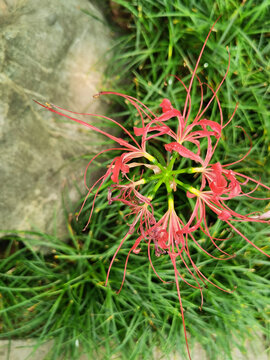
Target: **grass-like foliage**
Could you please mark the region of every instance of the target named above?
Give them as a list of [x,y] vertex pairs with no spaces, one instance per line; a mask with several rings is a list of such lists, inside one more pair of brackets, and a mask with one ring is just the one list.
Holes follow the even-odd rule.
[[[93,193],[88,194],[87,201],[78,205],[79,221],[67,219],[69,238],[66,244],[53,236],[36,232],[16,233],[1,239],[0,292],[1,337],[9,339],[35,337],[38,345],[53,339],[53,346],[47,359],[78,359],[83,352],[88,358],[119,359],[156,359],[154,352],[157,346],[165,359],[172,352],[179,352],[186,356],[187,336],[192,355],[193,342],[199,342],[211,359],[232,359],[231,350],[236,346],[245,354],[245,339],[252,341],[258,334],[268,342],[270,285],[268,260],[264,253],[269,253],[269,226],[260,214],[268,212],[267,202],[255,199],[269,197],[269,187],[255,186],[268,182],[269,170],[267,155],[269,146],[269,96],[267,78],[269,74],[269,45],[267,40],[269,24],[269,8],[266,2],[248,0],[243,2],[225,1],[115,0],[114,13],[125,31],[116,39],[102,94],[108,89],[139,98],[152,112],[161,114],[159,106],[163,99],[170,99],[173,108],[182,112],[189,97],[193,100],[189,118],[195,119],[201,100],[201,82],[205,83],[203,108],[212,97],[225,75],[226,80],[218,93],[225,123],[234,115],[231,123],[220,131],[210,122],[197,123],[204,138],[199,156],[192,147],[184,148],[167,140],[172,133],[165,129],[164,137],[152,138],[146,150],[154,156],[147,158],[157,170],[154,176],[151,167],[145,169],[139,180],[146,190],[137,200],[152,201],[158,222],[167,211],[178,213],[180,224],[186,222],[195,203],[194,196],[198,197],[197,227],[188,226],[189,235],[196,231],[196,243],[191,241],[180,249],[180,230],[176,231],[170,244],[164,227],[159,238],[149,230],[154,223],[139,226],[139,230],[149,242],[140,242],[140,250],[133,246],[137,230],[131,232],[119,252],[119,245],[133,220],[124,206],[129,199],[114,196],[121,173],[128,174],[127,163],[114,151],[101,153],[102,163],[95,166],[107,169],[111,188],[109,195],[102,181],[98,197]],[[111,106],[109,117],[122,121],[128,132],[141,126],[140,112],[128,98],[110,96],[106,99]],[[194,160],[206,168],[207,164],[200,158],[210,156],[209,144],[215,136],[220,142],[211,154],[212,164],[233,164],[233,172],[229,173],[218,165],[204,172],[190,165]],[[182,267],[180,276],[181,299],[176,284],[177,272],[172,265],[175,254],[187,262],[191,259],[196,266],[191,274],[187,267]],[[231,196],[241,194],[239,187],[245,180],[238,178],[240,173],[259,180],[245,192],[256,190],[256,198]],[[221,16],[207,42],[197,71],[200,80],[192,73],[202,46],[211,26]],[[205,118],[218,122],[220,117],[219,102],[213,102],[204,113]],[[199,187],[201,174],[214,195],[210,200],[201,195],[204,189]],[[220,193],[230,197],[229,207],[233,212],[215,202]],[[176,182],[163,181],[160,172],[166,177],[168,173],[163,168],[168,163]],[[202,272],[209,282],[200,287],[193,276],[199,273],[195,269]],[[220,250],[236,256],[220,262],[205,253],[220,257]],[[187,85],[195,78],[190,94],[173,75],[178,76]],[[253,246],[237,233],[232,233],[231,224],[239,229],[257,248]],[[186,169],[195,169],[182,173],[172,172],[174,163]],[[146,179],[150,176],[156,184],[154,196]],[[154,242],[152,250],[152,267],[148,260],[150,240]],[[171,160],[161,148],[164,144],[167,151],[178,154]],[[207,214],[207,226],[203,214],[208,201],[212,204]],[[166,101],[163,105],[163,115],[171,109]],[[59,115],[59,107],[48,106],[49,110]],[[120,294],[115,294],[122,282],[124,272],[125,281]],[[108,268],[110,269],[109,286],[105,286]],[[126,147],[126,142],[116,145],[112,140],[112,147]],[[153,270],[153,266],[165,282],[160,281]],[[227,76],[228,50],[230,54],[230,67]],[[103,123],[102,131],[108,132],[108,123]],[[145,137],[153,134],[146,125]],[[218,287],[234,290],[230,293],[221,291]],[[91,220],[86,231],[82,229],[88,223],[91,210]],[[216,247],[220,237],[227,239]],[[171,191],[182,185],[182,192]],[[129,256],[128,267],[124,269],[127,256]],[[183,327],[183,310],[187,331]],[[201,309],[202,287],[204,302]],[[193,185],[188,187],[184,184],[190,181]],[[128,140],[123,130],[122,138]],[[237,218],[236,214],[248,214]],[[229,185],[224,185],[225,176]],[[119,139],[116,134],[111,139]],[[36,251],[41,246],[44,251]]]

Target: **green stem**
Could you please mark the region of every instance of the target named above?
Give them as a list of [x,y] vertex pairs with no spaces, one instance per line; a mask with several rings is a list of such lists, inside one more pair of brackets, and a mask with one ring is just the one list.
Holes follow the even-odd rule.
[[175,181],[181,188],[194,194],[197,195],[201,192],[192,186],[187,184],[186,184],[181,181],[177,179],[175,179]]
[[176,153],[175,151],[172,156],[169,164],[167,168],[169,170],[167,171],[172,171],[173,167],[174,164],[176,159],[177,159],[178,155],[177,151]]
[[174,210],[174,198],[172,193],[171,193],[169,194],[168,195],[168,206],[169,210]]
[[154,197],[159,188],[163,183],[163,181],[164,183],[163,178],[161,178],[154,187],[150,194],[147,197],[150,199],[148,200],[152,200]]
[[172,174],[175,175],[184,173],[191,174],[201,172],[203,172],[203,168],[199,168],[189,167],[190,168],[186,168],[172,171]]
[[152,164],[156,166],[163,172],[164,172],[165,168],[158,162],[156,158],[151,155],[147,153],[147,155],[143,156],[148,160],[152,163]]

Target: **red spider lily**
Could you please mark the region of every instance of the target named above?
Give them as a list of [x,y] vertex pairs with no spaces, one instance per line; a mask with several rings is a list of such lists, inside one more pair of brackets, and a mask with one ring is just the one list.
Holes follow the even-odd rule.
[[[197,200],[196,205],[198,210],[196,214],[197,224],[209,237],[217,248],[224,253],[213,241],[207,224],[206,215],[206,206],[216,214],[217,214],[219,219],[225,221],[229,226],[233,230],[250,244],[266,256],[270,257],[270,255],[265,252],[257,246],[251,241],[232,224],[234,222],[251,222],[270,223],[270,221],[264,219],[264,217],[239,214],[228,206],[224,201],[240,196],[249,196],[249,194],[255,191],[257,187],[248,193],[243,193],[240,183],[236,179],[233,171],[227,169],[227,179],[230,180],[229,186],[226,179],[221,175],[220,168],[220,164],[217,165],[215,175],[215,180],[211,177],[210,187],[212,191],[200,191],[196,189],[189,189],[192,191],[187,193],[187,196],[191,198],[197,196]],[[247,179],[257,183],[258,187],[260,185],[269,190],[270,188],[253,179]],[[270,198],[255,198],[262,200],[267,200]],[[244,185],[248,182],[246,181],[241,185]],[[219,175],[217,179],[217,174]]]
[[[229,199],[240,195],[241,191],[241,184],[236,178],[236,176],[232,170],[228,170],[224,169],[220,163],[216,163],[211,165],[202,172],[203,176],[208,180],[209,186],[214,196],[227,195],[227,199]],[[205,185],[205,180],[201,183]],[[248,182],[246,181],[243,185],[244,185]]]
[[[119,291],[120,292],[124,283],[130,253],[138,254],[144,241],[148,244],[148,257],[153,270],[159,279],[165,283],[156,270],[151,257],[151,250],[153,246],[155,256],[169,256],[173,266],[188,355],[191,360],[188,342],[179,282],[183,282],[191,287],[199,290],[201,294],[201,308],[203,304],[203,287],[207,281],[221,290],[229,292],[210,281],[196,265],[192,259],[189,247],[192,242],[207,255],[218,260],[225,261],[235,256],[222,250],[218,243],[227,240],[212,236],[208,222],[208,212],[216,214],[218,219],[224,221],[230,229],[262,253],[269,257],[264,251],[246,237],[237,227],[238,222],[250,222],[269,223],[269,212],[259,215],[238,213],[227,205],[229,200],[244,197],[254,199],[267,200],[252,195],[260,186],[270,191],[269,187],[256,180],[228,168],[247,157],[252,148],[240,159],[232,163],[223,165],[219,162],[210,164],[221,137],[222,130],[231,122],[237,109],[237,104],[228,122],[224,123],[221,105],[217,94],[228,73],[230,62],[230,53],[226,73],[215,90],[207,84],[202,83],[196,72],[208,39],[216,23],[215,22],[209,32],[204,43],[194,68],[191,72],[191,79],[187,87],[179,77],[175,76],[186,92],[186,97],[182,111],[174,108],[169,99],[164,98],[160,105],[163,114],[157,115],[139,100],[129,95],[108,91],[101,92],[97,95],[118,95],[135,107],[141,120],[141,127],[134,127],[134,136],[141,137],[140,142],[124,127],[116,121],[108,117],[95,114],[78,113],[65,110],[55,105],[46,105],[36,102],[50,111],[79,123],[99,133],[116,142],[120,147],[102,150],[90,160],[86,168],[84,178],[88,193],[80,210],[79,215],[89,196],[96,188],[91,211],[86,227],[89,225],[97,196],[104,183],[108,180],[108,203],[119,202],[130,210],[124,217],[128,222],[128,229],[114,253],[109,266],[105,285],[107,285],[112,266],[122,246],[137,232],[137,238],[133,241],[125,262],[123,278]],[[112,159],[105,173],[90,188],[86,184],[86,176],[88,168],[99,155],[113,150],[121,151],[120,154]],[[76,117],[76,115],[100,117],[116,124],[129,137],[128,141],[108,133]],[[178,215],[174,207],[174,192],[184,190],[187,196],[196,200],[187,220],[183,221]],[[160,144],[161,151],[173,153],[166,166],[159,163],[156,158],[147,152],[147,144],[153,139],[158,140],[163,135],[170,141],[164,145],[164,141]],[[152,201],[161,185],[165,185],[168,197],[168,209],[158,221],[154,212],[154,206]],[[192,105],[191,92],[195,76],[198,81],[201,92],[201,101],[196,115],[191,122],[190,117]],[[221,254],[221,257],[214,256],[201,246],[196,239],[196,231],[202,231]],[[183,173],[201,175],[201,182],[199,190],[179,180],[177,176]],[[214,100],[217,102],[220,120],[215,121],[204,118],[204,114]],[[203,109],[204,85],[210,90],[213,95]],[[196,163],[196,167],[181,168],[181,159]],[[251,183],[255,184],[254,189],[244,193],[243,188]],[[154,175],[143,176],[145,168],[153,171]],[[140,188],[147,183],[151,183],[151,190]],[[191,281],[186,280],[183,275],[183,270],[189,274]],[[168,126],[174,120],[176,125],[172,128]],[[133,172],[133,168],[139,168],[140,172]],[[189,149],[189,146],[195,147],[195,152]],[[203,151],[204,146],[207,141],[207,149]],[[174,166],[178,160],[178,167]]]
[[[130,184],[126,185],[119,185],[113,184],[109,189],[108,196],[108,200],[110,205],[115,201],[121,202],[123,204],[127,206],[131,209],[131,212],[124,217],[136,216],[135,217],[131,225],[129,225],[129,234],[133,233],[138,222],[139,223],[138,232],[143,235],[147,232],[150,227],[156,223],[154,215],[153,216],[154,210],[150,199],[140,194],[138,190],[136,190],[136,186],[137,186],[144,182],[139,180],[135,183],[131,182]],[[115,190],[119,190],[119,195],[112,197],[112,192]]]
[[[195,66],[188,88],[185,85],[182,80],[175,76],[175,77],[184,87],[187,94],[183,112],[183,114],[178,110],[173,107],[169,99],[164,99],[160,105],[162,108],[163,114],[151,120],[148,125],[140,129],[136,128],[134,130],[136,135],[143,135],[142,143],[154,137],[157,137],[166,134],[172,137],[176,141],[165,145],[166,150],[171,152],[173,150],[180,154],[182,156],[201,163],[205,165],[209,162],[213,153],[211,141],[211,136],[215,136],[216,140],[215,149],[218,143],[221,133],[222,128],[228,125],[235,113],[237,106],[231,118],[225,126],[223,126],[223,114],[217,94],[221,86],[225,80],[229,70],[230,62],[230,54],[227,70],[216,90],[213,90],[208,84],[204,84],[212,91],[213,95],[203,110],[202,111],[203,95],[203,85],[196,73],[203,52],[208,39],[218,19],[213,25],[208,34],[202,48]],[[190,93],[195,75],[198,80],[201,88],[201,103],[197,114],[190,125],[188,125],[189,116],[191,111],[191,98]],[[213,100],[214,99],[218,100],[217,101],[220,113],[220,123],[206,119],[201,119]],[[203,138],[207,138],[208,142],[208,149],[206,157],[204,161],[199,157],[200,153],[200,144],[199,139]],[[178,127],[176,133],[164,123],[172,118],[176,117],[178,121]],[[197,146],[197,154],[195,154],[183,145],[184,142],[191,142]],[[147,137],[148,132],[152,132],[153,130],[158,132],[154,135]],[[195,126],[200,126],[202,130],[193,130]],[[207,130],[207,126],[211,128],[211,131]]]
[[[184,315],[184,309],[182,303],[179,282],[182,281],[194,289],[199,289],[201,296],[201,310],[203,305],[203,287],[208,282],[223,291],[230,293],[233,292],[223,289],[209,280],[198,268],[191,258],[189,247],[189,237],[202,249],[192,234],[199,227],[195,226],[190,226],[192,219],[185,225],[175,212],[172,198],[169,198],[169,210],[164,214],[160,220],[142,231],[140,236],[136,240],[127,255],[123,274],[123,279],[120,288],[117,293],[121,292],[125,279],[128,262],[131,252],[138,254],[141,250],[140,246],[142,241],[144,240],[148,242],[148,257],[152,268],[157,277],[164,283],[166,283],[166,281],[160,277],[153,264],[151,256],[151,242],[154,242],[155,255],[158,256],[168,254],[173,265],[178,296],[183,324],[184,332],[188,354],[190,359],[190,354]],[[107,275],[106,284],[108,283],[110,271],[117,254],[127,238],[127,234],[123,239],[116,251],[110,263]],[[196,285],[185,279],[183,275],[183,271],[187,270],[192,279],[196,282]],[[190,266],[184,258],[184,253],[189,260]],[[195,208],[194,215],[198,210]],[[225,260],[227,259],[221,258],[218,260]],[[182,264],[183,269],[182,271],[180,270]],[[131,226],[134,227],[134,222]],[[206,253],[211,256],[207,251]]]
[[[126,259],[122,282],[118,294],[121,290],[125,280],[128,262],[131,252],[138,254],[141,249],[139,248],[141,241],[148,240],[148,254],[149,260],[154,272],[161,281],[165,283],[165,282],[158,274],[153,264],[151,257],[150,245],[152,240],[154,242],[155,250],[155,255],[159,256],[166,253],[169,255],[173,265],[175,273],[175,279],[183,324],[186,343],[189,358],[191,358],[188,344],[186,328],[182,303],[179,284],[179,279],[180,279],[192,287],[200,290],[202,299],[201,306],[202,308],[203,301],[202,288],[195,276],[190,269],[183,258],[182,254],[183,250],[190,258],[188,246],[185,242],[181,227],[181,221],[178,217],[173,209],[173,205],[158,222],[153,224],[146,230],[141,231],[141,235],[137,239],[129,251]],[[196,282],[197,286],[193,285],[186,280],[177,268],[176,260],[179,256],[185,266],[185,267]],[[118,252],[127,238],[127,234],[126,234],[116,251],[111,261],[107,274],[106,285],[108,281],[111,268]],[[133,228],[137,219],[136,217],[131,226]],[[141,216],[141,212],[139,211],[139,216]],[[148,224],[150,224],[149,219],[148,220]],[[194,265],[196,269],[195,263]]]
[[[130,132],[118,122],[106,116],[86,113],[80,113],[64,109],[56,105],[50,104],[45,105],[35,100],[34,101],[39,105],[56,114],[63,116],[83,125],[97,132],[102,134],[118,143],[123,148],[114,148],[103,150],[93,157],[88,164],[85,171],[85,177],[84,175],[85,184],[88,190],[88,194],[87,194],[79,212],[78,215],[79,216],[90,194],[98,184],[98,188],[95,194],[92,207],[87,224],[85,226],[85,230],[90,223],[96,198],[101,187],[110,176],[113,183],[119,183],[119,174],[127,174],[129,171],[129,166],[128,162],[136,158],[145,158],[150,161],[155,160],[152,156],[143,150],[142,146],[138,143]],[[90,189],[86,184],[86,174],[89,166],[97,157],[105,152],[111,151],[114,150],[119,150],[124,151],[121,156],[115,157],[110,164],[105,174],[99,178]],[[135,146],[123,139],[110,134],[84,121],[69,115],[69,114],[98,117],[109,120],[120,127],[129,137],[135,144]]]

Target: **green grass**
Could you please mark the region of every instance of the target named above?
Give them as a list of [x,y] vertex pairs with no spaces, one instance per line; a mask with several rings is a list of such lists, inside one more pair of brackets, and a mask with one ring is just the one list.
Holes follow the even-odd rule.
[[[111,204],[112,208],[106,211],[95,211],[90,232],[86,235],[80,234],[80,225],[70,225],[70,241],[66,244],[51,236],[35,233],[26,233],[20,238],[10,237],[5,239],[6,246],[5,257],[0,266],[1,276],[0,288],[2,293],[1,314],[3,323],[2,338],[20,338],[37,337],[40,344],[51,339],[56,340],[48,359],[76,359],[81,352],[86,352],[91,360],[97,352],[102,358],[109,358],[113,355],[121,353],[120,359],[151,358],[153,348],[158,345],[165,354],[173,350],[183,351],[186,347],[183,341],[182,326],[175,284],[164,285],[155,278],[143,248],[140,256],[133,255],[130,260],[125,285],[119,296],[113,291],[119,288],[122,278],[125,257],[132,241],[122,251],[112,269],[110,284],[113,290],[103,287],[109,261],[126,229],[125,223],[119,223],[116,231],[109,233],[117,220],[117,206]],[[238,338],[238,345],[244,352],[243,341],[248,337],[253,341],[254,331],[267,334],[265,326],[269,316],[269,307],[267,310],[267,299],[269,292],[269,280],[264,256],[257,253],[255,249],[245,246],[242,241],[239,245],[238,258],[224,262],[213,261],[199,251],[193,253],[194,261],[211,280],[228,289],[237,288],[233,294],[223,293],[210,285],[204,292],[204,303],[203,310],[199,311],[200,301],[200,293],[183,284],[181,288],[187,326],[191,336],[191,342],[200,341],[209,354],[211,359],[215,359],[218,351],[224,353],[224,358],[230,359],[230,348]],[[161,276],[170,281],[175,280],[173,271],[165,256],[153,261]],[[256,243],[264,244],[267,233],[266,229],[254,234]],[[46,244],[46,254],[37,253],[35,247]],[[98,209],[107,203],[106,195],[99,199]],[[80,348],[76,346],[78,340]]]
[[[155,276],[150,266],[145,245],[139,255],[131,255],[124,287],[119,295],[115,293],[122,281],[125,258],[134,240],[132,235],[118,256],[110,275],[110,287],[103,287],[109,262],[127,228],[124,218],[127,210],[114,203],[108,208],[106,192],[102,192],[98,199],[88,233],[81,231],[87,220],[91,206],[90,198],[78,222],[68,220],[69,238],[65,244],[55,237],[35,232],[15,233],[1,239],[0,292],[1,338],[10,339],[35,337],[38,345],[53,339],[53,346],[47,360],[68,359],[76,360],[84,352],[92,359],[98,356],[103,359],[152,359],[154,347],[158,346],[164,354],[164,359],[172,350],[185,354],[185,344],[176,287],[173,283],[164,285]],[[253,141],[252,154],[234,169],[267,182],[269,175],[269,138],[270,131],[269,112],[269,1],[212,1],[148,0],[134,1],[116,0],[130,15],[126,24],[128,29],[116,37],[112,57],[105,76],[103,90],[118,90],[137,97],[154,111],[159,111],[159,105],[164,97],[170,98],[174,106],[181,110],[185,99],[185,92],[178,82],[168,76],[172,74],[180,76],[187,84],[191,76],[188,67],[193,67],[205,38],[213,22],[222,14],[205,49],[199,70],[200,77],[215,88],[224,76],[228,61],[227,45],[230,49],[231,63],[229,74],[219,93],[225,120],[231,115],[237,102],[239,106],[233,122],[226,130],[215,157],[216,161],[236,161],[248,150],[249,144],[234,125],[243,126]],[[265,347],[269,346],[269,304],[270,282],[267,258],[236,236],[226,242],[226,250],[237,255],[233,260],[219,262],[204,255],[195,245],[191,247],[193,260],[212,281],[227,289],[237,289],[230,295],[210,285],[204,291],[204,306],[200,312],[200,293],[182,283],[181,290],[187,328],[191,336],[190,343],[200,342],[210,359],[232,359],[231,349],[236,346],[245,354],[244,340],[248,339],[252,342],[256,333],[265,334]],[[120,99],[113,97],[104,98],[110,106],[109,115],[122,121],[131,129],[139,120],[133,108]],[[267,248],[270,236],[269,227],[263,224],[245,224],[241,229],[258,246]],[[174,272],[166,256],[158,258],[153,258],[155,266],[168,281],[174,281]],[[258,210],[258,201],[246,200],[234,204],[239,212],[247,213]],[[193,116],[200,101],[198,88],[193,90]],[[217,251],[199,234],[201,243],[215,256]],[[218,107],[214,105],[205,115],[213,120],[218,114]],[[219,220],[212,228],[217,232],[226,231]],[[160,193],[158,213],[162,214],[164,194]],[[35,251],[38,246],[46,247],[44,252]],[[105,156],[102,167],[107,166]]]

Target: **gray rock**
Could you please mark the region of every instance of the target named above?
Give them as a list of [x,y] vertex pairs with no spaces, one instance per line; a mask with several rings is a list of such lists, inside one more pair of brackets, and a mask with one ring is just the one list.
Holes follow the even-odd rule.
[[[79,125],[41,109],[32,99],[51,102],[72,110],[96,113],[103,113],[99,100],[94,100],[91,96],[101,89],[106,56],[109,48],[112,44],[109,29],[100,22],[82,12],[82,8],[102,19],[101,15],[88,0],[67,0],[63,1],[47,0],[0,0],[0,181],[1,185],[0,200],[0,229],[8,230],[13,229],[28,230],[34,228],[49,233],[53,233],[55,213],[57,216],[57,236],[65,237],[65,221],[62,213],[61,196],[65,184],[72,200],[78,200],[79,195],[75,189],[74,182],[79,181],[82,185],[82,178],[87,161],[72,160],[90,152],[96,152],[97,135]],[[93,117],[90,121],[96,121]]]

